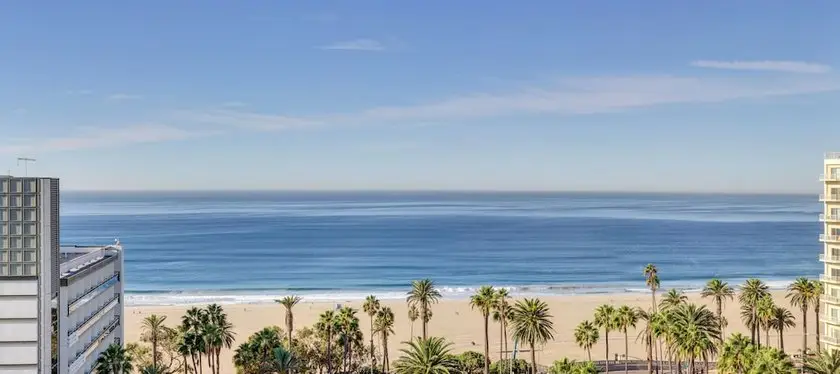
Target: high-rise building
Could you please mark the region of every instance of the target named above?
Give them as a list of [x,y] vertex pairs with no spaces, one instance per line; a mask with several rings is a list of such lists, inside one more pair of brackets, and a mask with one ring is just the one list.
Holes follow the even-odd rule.
[[824,171],[820,178],[823,183],[823,191],[819,198],[823,205],[823,212],[820,216],[820,220],[823,224],[823,232],[820,236],[820,240],[824,243],[824,248],[820,258],[824,263],[824,274],[820,277],[824,284],[824,293],[822,297],[823,307],[820,324],[822,331],[820,344],[827,349],[840,349],[840,343],[840,153],[828,153],[824,158]]
[[118,244],[98,247],[80,246],[60,247],[59,242],[59,179],[0,176],[0,374],[63,374],[90,373],[99,354],[111,343],[121,343],[123,334],[122,267],[122,247]]

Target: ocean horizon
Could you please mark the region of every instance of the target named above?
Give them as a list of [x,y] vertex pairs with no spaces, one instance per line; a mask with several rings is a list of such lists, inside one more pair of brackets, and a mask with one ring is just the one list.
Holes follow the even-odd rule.
[[564,295],[647,292],[641,270],[646,263],[658,265],[663,287],[697,291],[713,276],[737,284],[750,277],[760,277],[773,288],[782,288],[798,276],[816,277],[821,271],[818,215],[822,208],[815,195],[779,194],[554,192],[288,191],[169,191],[123,192],[67,191],[62,194],[61,238],[63,244],[108,244],[118,237],[125,248],[126,301],[130,305],[162,305],[208,303],[262,303],[293,293],[314,301],[358,300],[372,293],[383,299],[403,298],[412,279],[431,278],[438,284],[445,298],[464,298],[484,284],[509,288],[514,295]]

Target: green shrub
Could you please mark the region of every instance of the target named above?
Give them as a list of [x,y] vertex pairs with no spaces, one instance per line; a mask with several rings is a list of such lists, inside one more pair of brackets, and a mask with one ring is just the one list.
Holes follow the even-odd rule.
[[496,361],[491,365],[490,370],[490,374],[507,374],[511,373],[511,365],[513,374],[526,374],[530,373],[530,366],[526,361],[522,359],[518,359],[514,360],[505,359],[505,360]]

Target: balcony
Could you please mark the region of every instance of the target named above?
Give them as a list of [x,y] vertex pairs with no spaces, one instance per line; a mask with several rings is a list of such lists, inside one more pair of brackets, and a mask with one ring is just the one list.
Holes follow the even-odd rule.
[[818,259],[822,262],[839,263],[840,263],[840,256],[828,256],[824,254],[820,254]]
[[840,202],[840,195],[836,194],[820,194],[819,197],[819,201],[824,202]]
[[836,325],[840,325],[840,317],[838,317],[827,315],[821,315],[820,318],[821,321],[834,324]]
[[832,215],[820,214],[819,217],[819,221],[822,222],[840,222],[840,215]]
[[827,160],[840,159],[840,152],[827,152],[826,154],[825,152],[824,159]]
[[820,280],[825,282],[840,283],[840,276],[836,276],[820,275]]
[[835,345],[840,345],[840,338],[828,336],[821,336],[820,338],[823,343],[825,343]]
[[832,174],[829,175],[821,174],[819,178],[820,183],[821,182],[836,182],[840,181],[840,175]]
[[836,235],[832,235],[820,234],[819,236],[819,240],[825,242],[840,242],[840,236]]
[[821,295],[821,300],[824,302],[840,305],[840,298],[835,296],[829,295]]

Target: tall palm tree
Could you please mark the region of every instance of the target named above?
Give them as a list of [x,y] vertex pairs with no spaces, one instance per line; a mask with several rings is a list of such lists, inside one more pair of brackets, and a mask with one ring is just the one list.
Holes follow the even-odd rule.
[[664,295],[660,301],[659,308],[665,310],[669,310],[677,307],[682,304],[686,303],[688,299],[686,295],[682,291],[675,289],[671,289]]
[[714,300],[717,310],[717,316],[721,333],[721,337],[723,336],[724,326],[723,309],[726,299],[733,300],[735,293],[733,288],[728,283],[716,278],[708,281],[701,294],[702,298],[711,298]]
[[635,328],[639,318],[637,311],[635,309],[625,305],[620,307],[616,311],[616,320],[617,324],[616,326],[618,330],[624,333],[625,337],[625,373],[628,373],[629,349],[629,345],[628,328]]
[[769,294],[769,289],[767,285],[759,279],[752,278],[745,281],[741,288],[738,298],[742,308],[742,318],[751,332],[751,343],[760,345],[760,337],[759,330],[760,324],[757,315],[757,305],[760,299]]
[[[230,349],[235,340],[235,334],[233,325],[227,321],[227,316],[220,305],[216,304],[212,304],[207,307],[206,312],[208,323],[205,327],[205,340],[208,350],[215,359],[215,364],[211,366],[214,368],[216,374],[220,374],[220,353],[222,348],[226,348]],[[208,354],[208,361],[210,356]]]
[[400,350],[404,354],[395,363],[396,374],[448,374],[456,372],[458,366],[458,362],[450,352],[451,343],[447,343],[443,338],[434,337],[427,339],[418,339],[407,342],[408,347]]
[[527,299],[517,301],[512,311],[513,335],[516,340],[529,343],[531,351],[531,368],[532,374],[536,374],[536,359],[535,350],[537,344],[543,344],[547,341],[553,339],[554,330],[552,318],[547,304],[539,299]]
[[408,313],[408,318],[410,322],[410,339],[414,339],[414,331],[413,333],[414,325],[415,321],[419,318],[419,312],[416,306],[417,305],[409,305],[407,313]]
[[489,374],[490,359],[489,358],[489,321],[490,313],[496,302],[496,290],[491,286],[483,286],[478,289],[476,293],[470,297],[470,304],[471,308],[479,310],[483,318],[484,336],[484,374]]
[[96,372],[99,374],[128,374],[132,372],[133,368],[132,358],[120,344],[114,343],[106,348],[97,359],[95,365]]
[[302,299],[301,297],[293,295],[289,296],[286,296],[281,299],[274,301],[280,304],[285,308],[285,323],[288,336],[289,347],[293,347],[293,340],[294,320],[293,309]]
[[[821,297],[824,292],[824,287],[822,282],[818,280],[812,280],[812,292],[810,300],[815,314],[815,321],[818,321],[820,315]],[[815,322],[816,330],[816,339],[817,343],[816,346],[817,352],[821,352],[820,335],[820,324]]]
[[836,350],[821,351],[816,357],[808,357],[805,362],[804,369],[806,373],[815,374],[833,374],[840,373],[840,351]]
[[165,324],[166,316],[160,316],[153,314],[143,319],[141,330],[145,340],[151,341],[152,347],[152,360],[153,366],[158,366],[159,355],[158,354],[158,346],[160,339],[167,333]]
[[419,310],[422,321],[422,335],[423,339],[427,339],[427,324],[431,317],[430,310],[432,304],[437,303],[442,296],[439,291],[435,288],[434,282],[430,279],[423,279],[421,280],[416,280],[412,282],[412,289],[408,292],[407,301],[410,305],[415,305]]
[[776,306],[771,296],[767,295],[760,299],[756,307],[756,313],[760,326],[765,329],[766,338],[764,343],[768,346],[770,346],[769,337],[769,332],[773,327],[772,325]]
[[317,329],[325,334],[326,338],[326,350],[325,355],[327,362],[327,374],[332,374],[333,372],[332,348],[333,334],[337,329],[338,319],[336,313],[332,310],[327,310],[320,315],[317,325]]
[[352,365],[352,357],[351,346],[355,338],[357,332],[360,333],[359,328],[359,320],[356,314],[356,310],[350,307],[344,307],[339,310],[337,318],[338,331],[338,335],[343,346],[342,363],[342,371],[347,372]]
[[788,292],[786,296],[794,307],[799,307],[802,314],[802,321],[803,335],[802,348],[803,358],[807,350],[808,337],[807,322],[808,307],[811,305],[812,295],[814,291],[813,283],[806,278],[800,277],[788,286]]
[[606,350],[605,354],[606,366],[606,372],[609,372],[610,359],[609,354],[609,332],[612,330],[617,328],[617,317],[615,307],[605,304],[597,307],[595,311],[594,318],[595,325],[600,328],[604,329],[605,333],[604,339]]
[[575,341],[578,346],[586,350],[588,361],[592,361],[591,352],[591,348],[596,344],[599,339],[599,329],[592,322],[585,320],[576,327],[574,333]]
[[497,289],[496,299],[496,303],[494,306],[493,319],[499,323],[500,331],[500,360],[504,359],[507,348],[507,323],[509,319],[511,307],[507,300],[509,296],[507,289],[503,288]]
[[657,267],[653,264],[648,264],[644,267],[643,274],[644,274],[647,287],[651,290],[652,298],[652,311],[656,311],[656,299],[655,294],[660,285],[660,281],[658,275],[658,271]]
[[783,352],[785,351],[784,346],[784,341],[783,337],[785,329],[795,327],[795,319],[792,313],[788,310],[786,308],[777,306],[773,311],[771,326],[778,332],[779,336],[779,349]]
[[369,295],[365,300],[363,307],[363,311],[369,316],[370,322],[370,353],[371,365],[374,365],[375,357],[374,343],[373,320],[379,310],[381,306],[380,302],[375,295]]
[[[393,327],[394,325],[394,315],[390,307],[384,306],[378,311],[374,325],[374,331],[380,334],[382,340],[383,356],[382,370],[387,373],[390,369],[388,346],[388,339],[390,335],[394,333]],[[414,340],[413,335],[410,340]]]
[[720,332],[717,317],[704,306],[698,306],[694,304],[684,304],[679,306],[672,311],[672,328],[671,334],[675,337],[674,341],[675,345],[674,350],[689,363],[689,373],[695,373],[696,358],[706,359],[717,351],[717,344]]

